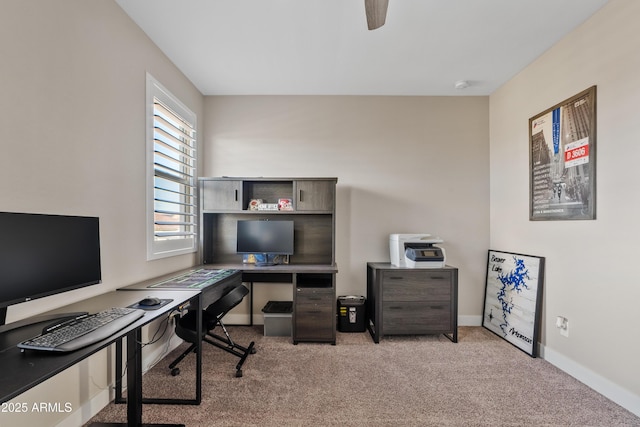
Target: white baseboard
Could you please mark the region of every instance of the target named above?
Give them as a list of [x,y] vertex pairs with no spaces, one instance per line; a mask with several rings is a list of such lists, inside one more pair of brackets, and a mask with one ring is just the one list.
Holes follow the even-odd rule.
[[482,326],[482,316],[480,315],[472,315],[474,316],[468,315],[470,316],[458,316],[458,326]]
[[[244,325],[249,323],[249,316],[245,314],[239,314],[229,313],[224,319],[224,323],[230,325]],[[458,316],[458,326],[481,326],[482,316],[478,315],[471,315],[469,316]],[[254,325],[264,325],[264,318],[262,314],[254,313],[253,320]]]
[[[115,384],[111,384],[108,388],[104,389],[98,393],[92,398],[84,404],[77,410],[73,412],[62,421],[55,426],[57,427],[75,427],[86,424],[90,419],[96,415],[112,401],[115,399],[115,392],[114,388]],[[150,369],[163,358],[163,357],[181,344],[182,340],[175,335],[173,334],[168,346],[164,345],[157,348],[149,354],[145,354],[142,363],[144,373]]]
[[640,396],[634,394],[628,390],[612,382],[550,348],[540,345],[540,357],[578,380],[627,410],[640,417]]
[[[223,321],[225,325],[248,325],[250,321],[250,317],[249,314],[240,314],[230,313],[224,317]],[[258,314],[259,313],[254,313],[253,318],[253,325],[264,325],[264,317],[262,313]]]
[[87,402],[80,408],[72,413],[59,423],[55,427],[77,427],[86,424],[91,418],[97,414],[113,400],[111,389],[104,389]]
[[[612,382],[557,352],[540,344],[540,357],[565,372],[609,399],[619,405],[638,416],[640,416],[640,397]],[[482,316],[459,316],[458,321],[459,326],[482,326]]]

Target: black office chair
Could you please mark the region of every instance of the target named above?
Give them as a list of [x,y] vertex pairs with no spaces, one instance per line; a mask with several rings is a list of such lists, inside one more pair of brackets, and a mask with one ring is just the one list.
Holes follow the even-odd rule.
[[[256,352],[253,341],[246,347],[239,345],[232,340],[225,326],[221,319],[232,309],[238,305],[250,291],[243,285],[239,285],[229,291],[218,300],[207,307],[202,314],[202,336],[198,339],[196,329],[197,311],[190,311],[179,319],[176,325],[175,331],[178,336],[184,340],[191,343],[191,346],[169,365],[172,375],[176,377],[181,371],[175,366],[191,352],[195,352],[197,345],[199,339],[204,341],[232,354],[240,358],[240,360],[236,366],[236,377],[242,377],[242,367],[248,355]],[[224,333],[224,337],[212,332],[217,326],[221,327]]]

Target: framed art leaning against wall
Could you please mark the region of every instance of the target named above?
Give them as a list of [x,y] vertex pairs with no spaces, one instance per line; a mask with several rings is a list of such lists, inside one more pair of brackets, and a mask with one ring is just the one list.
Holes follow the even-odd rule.
[[544,278],[544,257],[489,250],[482,326],[486,328],[528,354],[533,357],[537,357],[542,301],[542,289]]
[[596,216],[596,85],[560,103],[529,119],[530,175],[530,220],[594,220]]

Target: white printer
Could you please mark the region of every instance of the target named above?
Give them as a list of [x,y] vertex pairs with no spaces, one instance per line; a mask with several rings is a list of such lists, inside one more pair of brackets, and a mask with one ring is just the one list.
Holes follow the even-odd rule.
[[443,268],[445,265],[445,253],[444,249],[433,245],[444,241],[440,238],[429,234],[391,234],[389,239],[391,264],[398,267],[421,268]]

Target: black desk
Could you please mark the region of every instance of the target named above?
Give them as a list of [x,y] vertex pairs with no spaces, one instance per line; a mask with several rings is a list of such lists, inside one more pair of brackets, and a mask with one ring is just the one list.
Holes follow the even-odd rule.
[[[141,331],[142,327],[157,319],[165,317],[176,308],[185,308],[189,305],[201,312],[202,305],[199,291],[190,290],[186,291],[157,291],[157,297],[172,299],[170,303],[156,310],[147,311],[143,317],[107,339],[73,352],[56,354],[30,351],[22,352],[15,346],[18,342],[38,334],[43,326],[42,322],[4,333],[4,339],[13,341],[14,345],[0,352],[0,365],[3,371],[0,383],[0,402],[5,402],[13,398],[116,342],[126,338],[128,363],[127,376],[128,397],[127,402],[127,422],[127,426],[142,426],[142,376]],[[59,313],[85,311],[95,312],[112,307],[123,307],[138,302],[142,296],[142,292],[125,292],[113,291],[55,310],[50,313]],[[201,400],[201,347],[197,347],[197,372],[196,399]]]
[[[137,283],[118,289],[118,291],[135,291],[139,300],[147,296],[163,298],[165,294],[177,291],[181,292],[187,289],[201,294],[201,299],[200,317],[203,306],[205,308],[222,297],[228,291],[242,283],[241,271],[229,269],[218,276],[214,275],[202,285],[191,286],[194,281],[186,279],[182,282],[177,280],[200,270],[206,270],[211,273],[215,270],[224,270],[217,268],[210,268],[206,266],[196,266]],[[198,382],[197,400],[182,400],[148,397],[142,398],[142,403],[147,404],[200,404],[200,386]],[[121,340],[116,343],[116,372],[122,372],[122,345]],[[126,403],[122,395],[122,383],[116,379],[115,394],[115,403]],[[201,371],[201,362],[197,360],[197,370]]]

